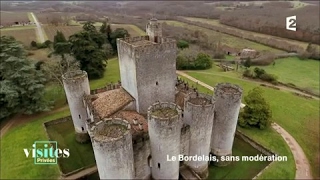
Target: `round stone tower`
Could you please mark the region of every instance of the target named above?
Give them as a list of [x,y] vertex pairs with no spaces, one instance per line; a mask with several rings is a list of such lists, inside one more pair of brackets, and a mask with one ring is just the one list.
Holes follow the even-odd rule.
[[152,168],[151,170],[153,179],[179,179],[179,160],[177,159],[174,161],[168,161],[167,159],[168,155],[170,158],[174,156],[178,158],[180,151],[180,139],[182,123],[181,116],[181,108],[177,105],[173,103],[162,102],[158,102],[149,107],[148,112],[148,129],[150,140],[151,148],[152,164]]
[[133,153],[132,136],[130,130],[131,128],[129,123],[125,120],[118,118],[113,119],[109,118],[98,122],[89,129],[89,134],[90,134],[96,162],[100,179],[133,179],[135,175],[134,174],[134,162]]
[[[212,130],[214,114],[215,102],[214,98],[212,96],[200,93],[191,93],[185,98],[184,111],[184,122],[190,125],[190,139],[189,156],[209,156],[210,152],[210,147]],[[194,170],[202,179],[206,179],[209,175],[208,170],[208,161],[202,160],[203,161],[189,161],[185,162],[187,166]]]
[[76,140],[79,142],[85,142],[89,140],[89,137],[87,133],[86,124],[86,120],[88,119],[88,115],[85,107],[83,101],[83,96],[85,95],[89,95],[90,93],[90,89],[88,77],[87,73],[84,71],[79,70],[77,71],[73,71],[65,73],[62,77],[65,91],[72,118],[75,129],[76,136]]
[[242,89],[239,86],[227,83],[221,83],[216,86],[214,91],[215,95],[215,112],[212,131],[211,144],[211,153],[217,157],[219,161],[215,162],[215,165],[220,166],[224,166],[228,165],[231,161],[222,161],[221,156],[232,156],[232,148],[236,129],[238,117],[240,109],[242,93]]

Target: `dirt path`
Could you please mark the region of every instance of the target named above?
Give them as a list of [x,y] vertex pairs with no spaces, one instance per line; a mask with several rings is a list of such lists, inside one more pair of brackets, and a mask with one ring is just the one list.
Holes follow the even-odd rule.
[[301,147],[293,137],[285,130],[282,127],[275,123],[273,123],[272,126],[283,138],[286,142],[290,148],[293,154],[296,166],[296,172],[295,179],[313,179],[311,174],[311,170],[310,165]]
[[35,23],[37,27],[37,34],[39,38],[40,43],[46,42],[45,41],[45,39],[41,25],[38,21],[33,12],[31,12],[31,15],[34,20]]
[[68,106],[65,106],[61,107],[52,111],[46,112],[41,113],[33,115],[26,115],[18,114],[8,121],[6,123],[0,130],[0,138],[13,127],[24,124],[33,120],[36,119],[55,113],[65,110],[69,108]]
[[178,74],[187,77],[188,75],[188,79],[192,78],[196,80],[196,79],[192,77],[185,73],[186,72],[194,72],[202,74],[206,74],[211,75],[224,77],[237,79],[240,80],[257,84],[259,85],[262,84],[269,86],[271,86],[276,87],[281,89],[279,90],[288,91],[294,93],[298,93],[306,96],[310,96],[315,99],[319,100],[320,98],[300,91],[295,89],[290,88],[285,86],[275,86],[271,84],[263,82],[254,81],[242,78],[240,78],[232,77],[221,74],[216,74],[205,72],[188,71],[177,71]]
[[[308,161],[304,152],[301,147],[293,137],[279,125],[273,122],[272,127],[274,129],[283,137],[290,148],[293,154],[295,160],[296,168],[296,174],[295,178],[298,179],[312,179],[311,171],[309,162]],[[201,85],[208,88],[208,89],[213,90],[214,88],[194,78],[183,72],[177,70],[177,74],[189,79],[192,81],[196,82]],[[209,74],[211,73],[206,73]]]

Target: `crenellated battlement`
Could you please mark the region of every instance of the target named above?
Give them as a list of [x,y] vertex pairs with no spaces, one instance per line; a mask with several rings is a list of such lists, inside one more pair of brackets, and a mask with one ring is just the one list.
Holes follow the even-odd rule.
[[64,74],[62,76],[63,81],[67,82],[72,81],[76,81],[81,79],[85,79],[88,78],[87,72],[79,70],[75,71],[71,71]]
[[214,98],[210,95],[202,93],[194,92],[192,92],[187,95],[189,96],[186,96],[185,101],[188,106],[203,107],[212,107],[212,104],[214,104]]
[[121,87],[121,82],[119,81],[116,83],[112,83],[112,82],[101,88],[94,89],[90,91],[91,96],[92,95],[104,92],[111,90],[118,89]]
[[131,126],[127,121],[120,118],[106,118],[98,122],[92,123],[90,123],[91,128],[88,130],[92,140],[100,142],[109,142],[116,141],[121,139],[125,136],[130,133]]
[[158,54],[159,52],[162,53],[166,53],[166,51],[173,52],[171,51],[176,51],[176,42],[174,39],[166,38],[159,38],[158,42],[157,43],[150,41],[149,40],[149,36],[140,36],[136,37],[130,37],[121,39],[117,39],[118,49],[120,55],[125,53],[126,54],[130,56],[128,57],[135,58],[139,58],[139,57],[144,55],[145,54],[149,54],[153,53]]
[[215,97],[230,98],[236,101],[241,100],[241,97],[243,92],[242,88],[237,85],[228,83],[220,83],[215,86],[215,90],[214,91]]
[[165,121],[173,119],[180,119],[180,118],[182,111],[180,107],[176,104],[175,103],[161,102],[156,102],[158,103],[154,103],[153,105],[149,107],[148,112],[148,119],[154,118],[156,119]]

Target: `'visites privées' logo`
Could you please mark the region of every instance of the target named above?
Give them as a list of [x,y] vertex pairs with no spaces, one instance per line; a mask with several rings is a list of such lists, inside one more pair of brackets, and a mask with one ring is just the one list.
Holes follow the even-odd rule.
[[57,142],[55,141],[35,141],[33,145],[32,144],[33,149],[23,149],[25,154],[27,158],[30,157],[30,153],[32,153],[32,158],[34,158],[34,164],[57,164],[57,158],[68,158],[70,155],[69,149],[59,149],[57,146]]

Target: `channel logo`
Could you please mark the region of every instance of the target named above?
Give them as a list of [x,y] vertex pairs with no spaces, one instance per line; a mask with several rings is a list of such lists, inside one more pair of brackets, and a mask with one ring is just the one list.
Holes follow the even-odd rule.
[[26,157],[30,157],[30,153],[32,153],[32,158],[34,158],[34,164],[57,164],[57,158],[68,158],[70,155],[69,149],[63,149],[63,150],[58,148],[57,143],[56,141],[35,141],[33,145],[32,144],[33,149],[23,149]]
[[288,16],[290,17],[286,17],[286,29],[292,31],[296,31],[296,27],[297,25],[296,20],[297,20],[296,16]]

